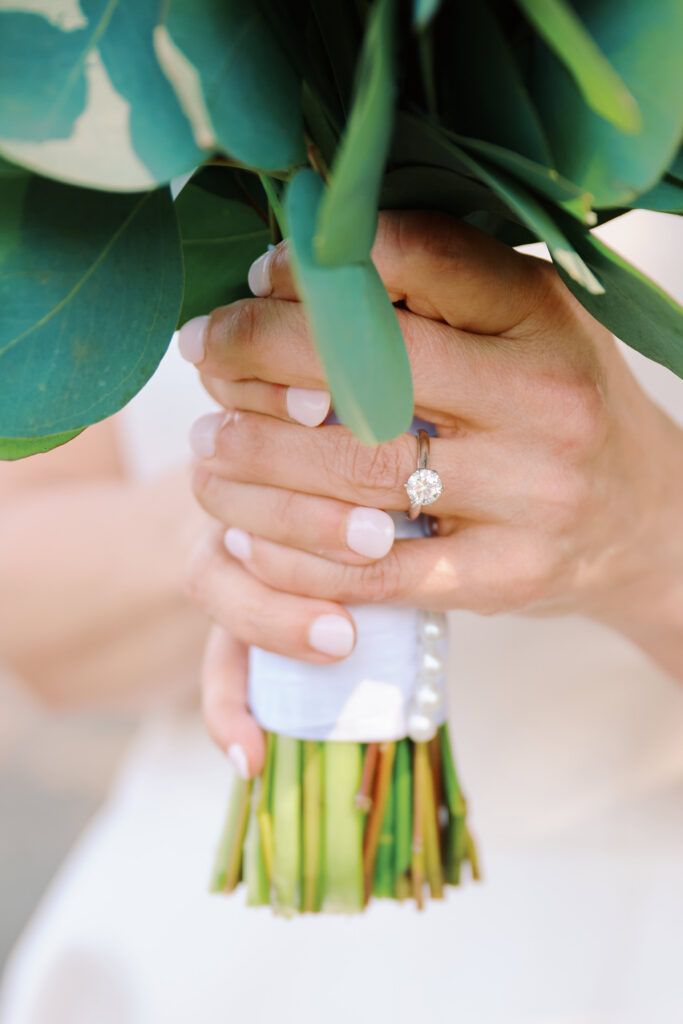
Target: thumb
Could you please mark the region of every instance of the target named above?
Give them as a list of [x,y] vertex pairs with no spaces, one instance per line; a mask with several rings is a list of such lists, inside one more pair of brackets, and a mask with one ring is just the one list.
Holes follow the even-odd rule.
[[248,647],[232,637],[220,627],[214,626],[209,634],[202,665],[201,676],[202,710],[208,731],[215,743],[226,753],[237,773],[243,778],[249,778],[261,772],[265,757],[265,744],[262,730],[249,711],[247,703],[248,669]]

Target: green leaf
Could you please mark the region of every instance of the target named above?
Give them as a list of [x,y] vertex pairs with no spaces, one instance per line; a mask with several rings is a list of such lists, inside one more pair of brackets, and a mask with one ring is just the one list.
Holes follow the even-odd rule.
[[114,0],[82,0],[81,11],[72,16],[77,27],[57,27],[41,15],[0,11],[0,149],[13,160],[47,176],[67,182],[117,191],[132,191],[148,188],[190,171],[204,158],[172,89],[157,62],[152,43],[157,5],[148,3],[118,3]]
[[412,377],[404,342],[395,312],[379,276],[371,261],[333,268],[322,266],[316,260],[312,246],[318,210],[324,187],[319,177],[309,170],[301,170],[290,183],[286,198],[286,212],[290,230],[293,267],[299,291],[306,307],[314,339],[320,353],[330,385],[336,413],[365,444],[372,444],[391,439],[409,428],[413,415]]
[[40,438],[0,438],[0,461],[12,461],[49,451],[68,442],[78,435],[81,431],[77,430]]
[[260,196],[245,182],[240,189],[241,178],[229,170],[220,169],[219,173],[227,180],[223,196],[219,196],[191,181],[181,192],[175,203],[183,247],[185,282],[182,307],[179,319],[180,323],[250,294],[247,284],[247,272],[253,260],[266,251],[270,238],[268,226],[254,207],[260,201],[263,206],[263,192]]
[[3,399],[0,410],[0,436],[11,438],[37,438],[76,430],[116,412],[141,388],[155,369],[168,344],[176,322],[182,294],[182,259],[176,218],[168,189],[140,195],[105,195],[26,175],[4,183],[0,192],[0,305],[4,313],[0,325],[0,378],[3,383]]
[[446,5],[440,14],[438,32],[433,33],[443,125],[459,134],[491,142],[527,157],[546,167],[553,167],[553,157],[538,113],[529,94],[510,42],[485,0],[470,3]]
[[589,312],[621,340],[646,356],[665,366],[683,379],[683,308],[653,282],[594,236],[584,231],[574,222],[566,217],[564,227],[575,249],[604,285],[604,295],[593,295],[577,287],[561,265],[557,268],[565,283]]
[[220,148],[241,163],[264,170],[284,170],[306,161],[300,97],[301,85],[257,4],[250,0],[165,0],[160,23],[155,31],[155,43],[159,60],[194,128],[195,136],[203,148]]
[[562,62],[573,77],[586,101],[593,110],[623,132],[637,133],[641,130],[642,122],[637,103],[626,85],[570,5],[563,0],[516,0],[539,34]]
[[391,135],[394,87],[393,48],[394,0],[376,0],[369,21],[360,61],[358,82],[352,110],[333,165],[329,186],[321,202],[314,247],[317,259],[327,266],[337,266],[366,260],[371,250],[377,227],[377,206],[383,172]]
[[539,164],[518,153],[494,144],[480,140],[459,136],[454,136],[455,141],[465,149],[480,154],[500,167],[508,171],[555,204],[559,205],[585,223],[593,225],[596,219],[590,208],[592,197],[551,168]]
[[441,4],[441,0],[413,0],[413,25],[419,30],[424,30],[434,18]]
[[539,47],[533,58],[533,93],[555,156],[557,168],[568,178],[594,196],[593,209],[624,206],[641,193],[654,186],[675,157],[683,132],[683,61],[680,56],[683,36],[683,4],[678,0],[603,0],[598,5],[591,0],[576,0],[575,6],[587,29],[624,80],[637,101],[642,115],[642,128],[638,135],[626,135],[597,115],[587,106],[576,84],[547,49]]
[[631,207],[671,213],[683,213],[683,183],[672,176],[667,174],[660,182],[651,189],[641,195],[630,204]]
[[554,215],[517,181],[505,172],[471,155],[444,136],[438,137],[436,130],[431,130],[432,136],[444,148],[448,149],[463,166],[497,195],[518,220],[532,231],[539,240],[545,241],[555,260],[564,267],[568,274],[588,291],[600,293],[603,287],[572,247]]

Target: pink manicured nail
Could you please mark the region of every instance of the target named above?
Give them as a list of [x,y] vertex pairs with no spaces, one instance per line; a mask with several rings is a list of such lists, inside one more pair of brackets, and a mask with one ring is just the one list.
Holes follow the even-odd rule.
[[322,653],[337,657],[342,657],[348,655],[354,647],[355,635],[353,627],[350,621],[341,615],[325,614],[318,617],[313,623],[310,629],[309,640],[312,648]]
[[256,259],[249,268],[248,275],[248,285],[253,295],[260,297],[265,297],[270,295],[272,291],[272,286],[270,272],[270,263],[272,255],[271,249]]
[[304,425],[313,427],[321,424],[329,413],[331,398],[327,391],[294,387],[288,387],[286,395],[286,404],[288,413],[292,419]]
[[245,780],[249,779],[250,775],[248,763],[244,749],[241,745],[235,743],[228,746],[227,755],[232,765],[239,777]]
[[180,330],[178,336],[178,346],[181,356],[186,360],[196,365],[202,362],[205,356],[205,338],[207,326],[210,318],[206,316],[198,316],[188,321]]
[[192,424],[189,434],[189,443],[194,454],[201,458],[212,458],[216,452],[217,436],[222,426],[231,419],[231,414],[219,413],[211,413],[201,417]]
[[391,516],[381,510],[370,508],[359,507],[352,510],[348,517],[347,528],[347,543],[352,550],[366,557],[378,559],[386,555],[392,546],[395,534],[395,527]]
[[252,544],[250,535],[246,532],[238,528],[229,528],[224,535],[224,544],[229,553],[239,560],[246,560],[250,558]]

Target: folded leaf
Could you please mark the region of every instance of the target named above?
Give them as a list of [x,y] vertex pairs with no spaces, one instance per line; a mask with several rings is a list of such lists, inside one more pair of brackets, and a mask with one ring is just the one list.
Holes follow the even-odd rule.
[[251,0],[165,0],[160,23],[155,32],[156,52],[162,67],[174,88],[182,107],[192,124],[197,142],[205,149],[221,149],[238,161],[262,170],[285,170],[305,161],[306,155],[303,132],[299,82],[281,47],[256,3]]
[[192,170],[203,157],[172,89],[159,67],[152,45],[157,6],[148,3],[118,4],[100,0],[82,0],[81,9],[58,28],[42,15],[0,11],[0,148],[9,158],[45,175],[75,184],[120,191],[145,189]]
[[642,124],[637,103],[628,88],[571,6],[563,0],[516,0],[539,34],[562,62],[574,79],[589,106],[600,116],[611,122],[619,130],[631,133],[639,132]]
[[314,340],[321,356],[332,393],[335,411],[364,443],[372,444],[391,439],[409,427],[413,416],[412,377],[404,342],[394,309],[372,261],[334,268],[322,266],[315,257],[312,244],[318,210],[324,188],[321,180],[313,171],[301,170],[290,183],[285,204],[291,239],[293,267],[299,291],[306,307]]
[[391,132],[394,91],[393,42],[394,0],[376,0],[369,21],[360,61],[358,82],[351,113],[332,168],[329,186],[321,201],[314,245],[316,257],[320,263],[331,266],[360,262],[368,258],[377,229],[377,205]]
[[585,232],[566,217],[563,226],[575,249],[600,280],[606,290],[600,295],[588,294],[585,290],[578,288],[560,264],[557,268],[565,283],[589,312],[621,340],[651,359],[667,367],[680,377],[683,377],[683,308],[652,281],[589,232]]
[[77,430],[117,411],[145,384],[166,350],[176,322],[182,294],[182,262],[177,223],[168,188],[141,195],[111,195],[77,189],[25,174],[22,179],[7,179],[0,190],[0,363],[3,397],[0,406],[0,436],[8,438],[37,438]]
[[575,83],[551,52],[540,46],[534,54],[532,65],[533,94],[555,157],[558,170],[594,197],[593,209],[623,206],[654,185],[671,163],[683,135],[683,61],[680,56],[683,43],[683,4],[678,0],[603,0],[598,5],[591,0],[575,0],[574,5],[582,22],[620,75],[637,101],[642,117],[642,127],[637,135],[624,134],[589,108]]

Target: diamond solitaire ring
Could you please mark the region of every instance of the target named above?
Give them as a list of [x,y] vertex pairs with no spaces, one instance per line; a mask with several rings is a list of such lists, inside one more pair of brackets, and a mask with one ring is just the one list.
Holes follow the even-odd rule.
[[427,431],[420,429],[417,435],[418,454],[417,467],[404,485],[410,500],[409,518],[414,519],[419,516],[424,505],[429,505],[436,501],[443,492],[443,485],[438,473],[428,467],[430,448],[430,439]]

